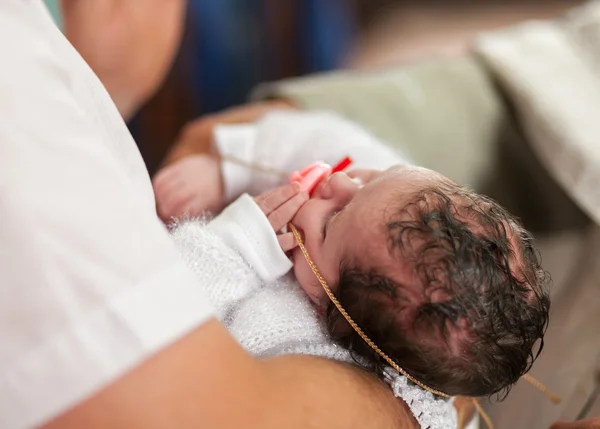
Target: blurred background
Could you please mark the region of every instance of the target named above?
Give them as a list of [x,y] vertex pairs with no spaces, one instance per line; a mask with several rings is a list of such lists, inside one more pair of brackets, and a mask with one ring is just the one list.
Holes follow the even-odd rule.
[[[201,115],[217,111],[244,102],[250,91],[257,83],[342,68],[363,69],[403,64],[435,57],[457,55],[465,49],[473,35],[483,30],[500,27],[526,19],[554,17],[580,2],[563,0],[217,0],[188,0],[188,9],[183,42],[177,59],[161,90],[151,99],[129,124],[151,174],[155,172],[169,147],[184,124]],[[51,10],[56,11],[56,0],[48,0]]]

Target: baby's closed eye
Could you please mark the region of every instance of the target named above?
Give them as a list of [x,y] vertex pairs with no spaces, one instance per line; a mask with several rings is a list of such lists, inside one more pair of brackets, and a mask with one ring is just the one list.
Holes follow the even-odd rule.
[[341,210],[337,210],[330,213],[326,216],[325,217],[323,222],[321,234],[322,234],[323,238],[325,238],[327,234],[327,231],[329,227],[331,222],[334,218]]

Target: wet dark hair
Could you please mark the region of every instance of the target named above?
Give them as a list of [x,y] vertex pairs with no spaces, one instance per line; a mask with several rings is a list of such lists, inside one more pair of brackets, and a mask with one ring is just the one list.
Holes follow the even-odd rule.
[[[340,268],[340,279],[336,291],[338,299],[354,320],[383,351],[411,375],[428,386],[448,394],[478,397],[496,394],[502,400],[515,382],[529,369],[543,348],[543,338],[548,322],[550,302],[548,290],[550,278],[543,269],[531,235],[508,213],[494,201],[462,187],[427,189],[415,194],[410,204],[397,210],[385,223],[390,255],[408,263],[411,280],[403,284],[386,277],[380,269],[367,269],[345,261]],[[327,327],[334,340],[347,348],[370,369],[381,373],[387,364],[357,335],[331,303],[327,311]]]

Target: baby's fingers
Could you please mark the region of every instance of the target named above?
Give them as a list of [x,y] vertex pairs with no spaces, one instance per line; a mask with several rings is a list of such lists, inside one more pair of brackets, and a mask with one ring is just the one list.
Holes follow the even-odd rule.
[[294,233],[289,232],[287,233],[281,234],[277,236],[279,244],[281,248],[284,252],[287,252],[293,249],[298,246],[298,244],[293,234]]
[[283,204],[292,198],[300,192],[300,187],[298,183],[290,184],[278,187],[255,198],[256,203],[267,216],[277,209]]
[[300,192],[285,202],[276,209],[266,216],[274,231],[280,231],[283,227],[289,223],[309,197],[305,192]]

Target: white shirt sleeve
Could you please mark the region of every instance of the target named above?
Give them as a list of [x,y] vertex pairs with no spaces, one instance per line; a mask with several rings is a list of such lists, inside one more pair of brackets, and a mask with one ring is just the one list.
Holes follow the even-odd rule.
[[245,194],[228,207],[217,217],[208,223],[198,220],[188,220],[175,225],[171,233],[184,259],[197,276],[199,283],[207,292],[218,316],[228,327],[230,311],[263,286],[276,280],[289,271],[292,264],[280,247],[277,238],[266,217],[251,197]]
[[292,267],[292,263],[282,250],[278,242],[277,237],[267,218],[249,194],[243,194],[210,223],[208,229],[218,235],[231,247],[240,253],[247,263],[255,269],[261,280],[268,283],[274,281],[287,273]]
[[173,243],[155,215],[150,182],[138,152],[107,93],[53,23],[39,0],[3,0],[0,4],[0,182],[0,352],[0,428],[19,428],[39,425],[93,394],[151,355],[207,320],[213,313],[205,293],[181,259]]
[[384,170],[394,165],[408,163],[405,155],[387,146],[362,127],[331,112],[314,112],[282,110],[269,113],[254,124],[220,125],[215,128],[214,141],[216,148],[223,157],[223,176],[226,201],[232,201],[244,191],[256,195],[285,182],[285,177],[231,162],[231,157],[245,164],[257,164],[268,169],[289,173],[300,169],[316,161],[322,161],[334,165],[347,155],[354,161],[349,169],[373,169]]

